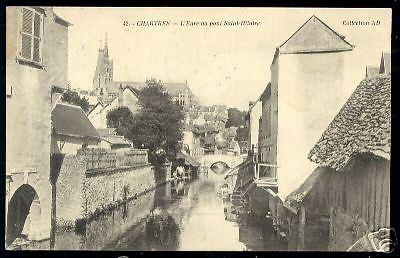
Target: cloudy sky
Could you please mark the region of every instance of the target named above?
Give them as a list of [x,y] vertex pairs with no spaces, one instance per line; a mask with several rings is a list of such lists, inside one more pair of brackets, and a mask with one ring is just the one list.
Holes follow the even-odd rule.
[[[355,49],[349,54],[351,63],[348,67],[354,72],[353,82],[346,86],[349,95],[364,75],[366,65],[379,65],[379,59],[382,51],[390,51],[391,27],[391,9],[298,9],[276,8],[119,8],[55,8],[56,13],[73,24],[69,29],[69,78],[74,88],[91,89],[98,51],[102,40],[107,32],[110,57],[114,60],[114,81],[143,81],[147,78],[155,77],[167,82],[182,82],[186,80],[194,93],[206,104],[224,104],[244,109],[248,108],[248,101],[256,99],[270,80],[270,66],[275,49],[293,34],[308,18],[314,14],[340,34],[346,36],[346,40],[355,45]],[[180,26],[180,21],[259,21],[259,26]],[[124,21],[134,24],[141,21],[170,21],[170,26],[123,26]],[[343,21],[379,21],[380,25],[345,25]]]

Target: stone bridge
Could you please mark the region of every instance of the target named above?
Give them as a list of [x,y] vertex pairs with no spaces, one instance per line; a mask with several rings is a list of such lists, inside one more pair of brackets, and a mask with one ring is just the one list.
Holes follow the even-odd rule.
[[234,155],[228,154],[212,154],[210,155],[204,155],[199,157],[198,160],[201,164],[201,166],[209,168],[215,164],[226,164],[227,167],[232,168],[238,165],[243,162],[246,158],[245,156]]

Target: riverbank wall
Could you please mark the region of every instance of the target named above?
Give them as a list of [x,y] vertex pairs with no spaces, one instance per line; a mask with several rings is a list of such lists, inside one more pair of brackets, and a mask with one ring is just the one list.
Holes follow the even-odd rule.
[[113,208],[131,199],[136,198],[141,195],[170,180],[170,169],[168,166],[163,169],[157,169],[146,162],[130,166],[110,167],[88,168],[87,156],[83,155],[68,155],[64,157],[56,187],[56,218],[57,228],[74,227],[87,220],[95,216]]

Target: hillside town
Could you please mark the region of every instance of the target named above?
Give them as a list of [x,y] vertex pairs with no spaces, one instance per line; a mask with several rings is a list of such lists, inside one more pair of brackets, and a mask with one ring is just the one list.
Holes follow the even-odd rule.
[[[391,71],[391,54],[380,50],[381,58],[374,63],[359,64],[365,71],[349,98],[345,93],[348,55],[358,48],[316,15],[304,18],[304,23],[276,48],[270,64],[270,78],[264,83],[263,90],[249,100],[247,110],[218,103],[212,105],[204,104],[193,92],[190,80],[165,81],[147,76],[145,81],[115,81],[114,58],[107,32],[101,35],[90,86],[72,85],[68,76],[70,22],[58,15],[52,7],[15,7],[7,9],[6,102],[6,248],[16,250],[200,250],[387,251],[391,249],[390,223]],[[217,231],[224,232],[223,241],[215,239]],[[218,222],[214,214],[211,209],[218,210]]]

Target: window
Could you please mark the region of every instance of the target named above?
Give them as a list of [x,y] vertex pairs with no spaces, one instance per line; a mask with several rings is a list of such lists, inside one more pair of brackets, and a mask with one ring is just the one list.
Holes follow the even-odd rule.
[[42,63],[43,24],[43,14],[36,9],[26,7],[20,8],[19,45],[19,53],[18,58],[22,60],[41,65]]

